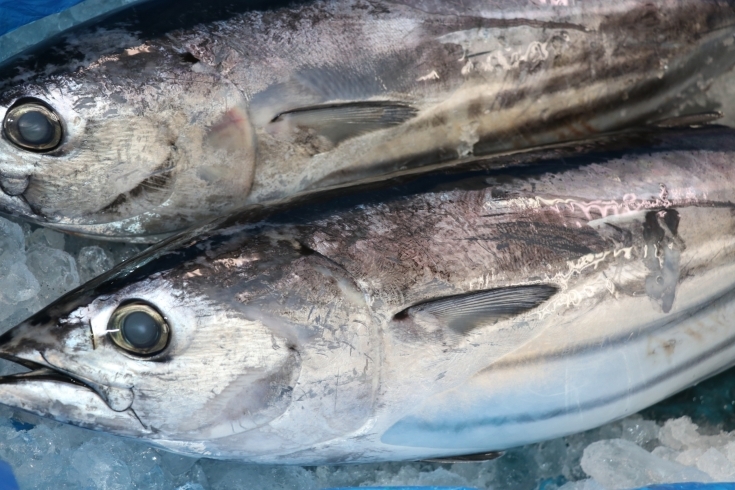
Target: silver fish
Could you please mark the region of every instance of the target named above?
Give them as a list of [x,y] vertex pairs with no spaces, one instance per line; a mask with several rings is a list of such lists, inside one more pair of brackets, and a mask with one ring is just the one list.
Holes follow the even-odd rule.
[[209,1],[194,5],[198,25],[176,29],[171,26],[191,25],[192,12],[181,12],[180,2],[137,7],[93,29],[69,35],[63,43],[15,68],[0,88],[0,189],[0,210],[62,230],[108,239],[152,241],[202,220],[252,204],[277,201],[293,195],[485,156],[572,142],[631,127],[697,125],[722,117],[729,123],[729,71],[735,63],[735,10],[731,3],[694,0],[550,1],[325,0],[244,11],[247,1],[234,4],[235,13],[208,12]]
[[498,450],[588,429],[637,411],[734,363],[735,353],[735,166],[735,133],[719,130],[687,136],[676,134],[645,151],[549,160],[509,172],[495,170],[417,178],[386,190],[371,189],[336,200],[276,210],[266,221],[253,224],[241,216],[169,241],[72,292],[0,337],[0,355],[31,370],[0,378],[0,402],[72,424],[143,439],[177,452],[263,463],[312,464],[438,458]]

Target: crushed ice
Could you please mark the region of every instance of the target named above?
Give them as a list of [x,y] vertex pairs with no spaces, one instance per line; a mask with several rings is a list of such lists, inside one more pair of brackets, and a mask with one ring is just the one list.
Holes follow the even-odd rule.
[[[691,481],[735,481],[735,431],[703,434],[688,417],[671,419],[661,424],[636,415],[584,433],[511,450],[498,460],[471,464],[394,463],[327,467],[263,466],[179,456],[153,448],[139,441],[116,437],[60,424],[0,405],[0,458],[11,465],[22,488],[64,488],[209,490],[237,488],[264,489],[318,489],[327,487],[385,485],[437,485],[474,487],[484,489],[613,490],[659,483]],[[0,218],[0,334],[60,295],[140,251],[143,247],[90,241]],[[0,366],[0,373],[11,372],[15,367],[4,361]]]

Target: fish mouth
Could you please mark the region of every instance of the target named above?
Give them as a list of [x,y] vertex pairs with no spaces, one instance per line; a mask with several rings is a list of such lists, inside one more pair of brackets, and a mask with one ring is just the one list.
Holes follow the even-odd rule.
[[71,384],[77,386],[82,386],[94,392],[95,390],[90,386],[64,372],[55,369],[49,366],[17,357],[9,354],[0,353],[0,359],[4,359],[29,369],[31,371],[0,376],[0,384],[17,383],[31,381],[51,381]]
[[95,430],[102,430],[124,436],[139,437],[154,437],[155,430],[145,425],[132,408],[132,396],[121,399],[120,394],[130,390],[112,389],[70,374],[51,365],[25,359],[6,353],[0,353],[1,358],[30,370],[25,372],[0,376],[0,403],[64,423]]
[[40,224],[45,224],[48,220],[36,212],[34,210],[22,194],[16,195],[7,194],[1,187],[0,190],[0,209],[2,213],[8,216],[20,216],[36,222]]
[[26,381],[38,381],[42,380],[72,384],[89,390],[101,398],[112,411],[121,412],[129,409],[132,405],[134,396],[130,388],[110,386],[90,380],[82,376],[76,375],[56,366],[48,360],[42,351],[37,352],[39,359],[31,360],[6,352],[0,351],[0,358],[13,362],[27,368],[29,372],[0,376],[0,384],[15,383]]

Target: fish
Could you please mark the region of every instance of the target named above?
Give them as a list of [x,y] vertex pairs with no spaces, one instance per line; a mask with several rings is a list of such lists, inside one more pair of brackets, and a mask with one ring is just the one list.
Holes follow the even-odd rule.
[[602,135],[653,127],[682,127],[732,123],[730,77],[735,58],[733,2],[672,1],[472,0],[331,0],[290,2],[238,2],[214,0],[205,2],[154,1],[136,5],[91,26],[85,25],[6,64],[0,77],[0,212],[60,230],[99,239],[153,242],[214,217],[264,203],[275,203],[305,194],[517,152],[581,142]]
[[222,218],[159,243],[64,296],[0,336],[0,356],[27,370],[0,377],[0,403],[67,423],[143,440],[174,452],[257,463],[313,465],[408,460],[460,460],[487,459],[508,448],[586,430],[634,413],[735,363],[735,259],[735,130],[708,128],[691,132],[663,131],[638,148],[605,149],[500,169],[490,166],[398,178],[264,209],[256,219],[248,212]]

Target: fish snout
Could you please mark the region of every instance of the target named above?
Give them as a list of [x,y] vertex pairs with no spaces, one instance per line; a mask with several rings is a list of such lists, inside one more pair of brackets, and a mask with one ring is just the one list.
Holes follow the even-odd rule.
[[93,349],[90,339],[79,333],[76,328],[70,330],[44,321],[36,317],[32,317],[0,336],[0,357],[20,365],[30,370],[30,372],[0,377],[0,383],[5,383],[39,378],[80,385],[85,385],[63,367],[64,363],[60,355],[64,349],[69,348],[76,354]]
[[132,406],[134,396],[131,387],[121,383],[110,384],[96,379],[103,379],[96,370],[83,360],[95,349],[89,326],[56,324],[33,317],[0,336],[0,357],[19,365],[29,371],[0,376],[0,402],[59,420],[75,423],[48,411],[59,409],[50,406],[58,396],[72,395],[70,402],[76,404],[78,400],[84,400],[104,417],[110,417],[109,412],[124,412]]
[[0,357],[24,367],[27,371],[19,373],[0,376],[0,403],[59,421],[95,430],[104,430],[123,435],[138,437],[151,436],[152,430],[141,423],[132,409],[133,394],[130,389],[106,386],[88,379],[89,373],[70,368],[71,362],[65,359],[64,348],[80,354],[93,349],[91,337],[88,333],[85,339],[79,328],[69,329],[45,322],[33,324],[30,319],[0,336]]

